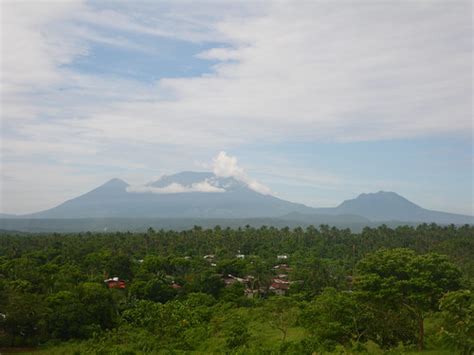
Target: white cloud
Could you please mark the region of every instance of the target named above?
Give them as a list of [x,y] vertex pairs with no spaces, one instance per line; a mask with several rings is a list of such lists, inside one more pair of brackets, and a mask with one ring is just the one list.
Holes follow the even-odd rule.
[[232,156],[227,155],[225,151],[221,151],[213,160],[213,171],[216,176],[225,178],[232,177],[239,181],[245,183],[251,189],[262,194],[266,195],[271,194],[271,190],[268,187],[249,177],[242,168],[238,166],[237,162],[237,158]]
[[216,176],[223,177],[234,177],[239,179],[244,176],[244,172],[242,168],[237,165],[237,157],[228,156],[225,151],[221,151],[213,160],[213,171]]
[[[166,5],[144,2],[138,6],[120,2],[107,9],[107,3],[78,1],[10,1],[2,1],[2,77],[1,128],[3,168],[9,176],[19,177],[21,173],[5,161],[18,159],[35,161],[40,154],[44,161],[61,162],[67,159],[71,165],[89,163],[106,169],[120,157],[124,168],[136,166],[136,161],[151,170],[157,162],[165,161],[171,164],[182,157],[171,159],[169,152],[189,152],[188,161],[195,159],[192,153],[209,154],[217,149],[230,149],[247,144],[293,141],[364,141],[446,135],[463,136],[472,135],[472,33],[471,6],[469,0],[454,3],[432,2],[323,2],[279,2],[222,4],[214,1],[193,5],[187,2]],[[196,43],[220,43],[195,56],[217,61],[212,71],[202,76],[163,79],[149,83],[123,78],[80,73],[67,66],[82,56],[88,56],[91,42],[122,47],[146,55],[154,55],[132,40],[141,34]],[[268,191],[256,181],[248,179],[231,160],[221,166],[220,174],[234,174],[258,191]],[[43,181],[42,190],[54,189],[53,182]],[[4,183],[11,191],[19,188],[12,181]],[[7,203],[16,203],[13,196]]]
[[68,36],[55,27],[57,21],[66,22],[74,17],[74,13],[83,6],[82,1],[53,1],[49,2],[37,1],[7,1],[1,2],[2,18],[2,91],[13,92],[31,91],[40,89],[47,89],[49,86],[63,82],[62,73],[60,66],[69,63],[77,56],[87,54],[86,47],[77,38]]
[[206,181],[199,182],[191,185],[191,188],[196,191],[203,192],[225,192],[225,189],[218,187],[215,186],[210,184],[209,181],[205,180]]
[[167,194],[186,193],[195,192],[218,193],[225,192],[225,189],[212,185],[208,179],[189,185],[191,186],[187,186],[177,183],[172,183],[164,187],[157,187],[145,185],[137,186],[131,186],[127,187],[127,192],[138,193],[146,193]]
[[[50,91],[46,100],[30,103],[17,95],[5,98],[3,104],[17,117],[21,116],[21,106],[27,116],[33,117],[45,112],[67,122],[71,111],[79,110],[81,121],[71,124],[70,130],[86,130],[98,141],[102,138],[155,141],[157,136],[168,143],[185,141],[188,146],[229,147],[261,140],[271,142],[291,139],[352,141],[403,138],[447,133],[464,134],[471,131],[471,78],[467,75],[471,70],[471,24],[467,2],[454,4],[405,2],[396,6],[389,3],[348,5],[348,3],[304,2],[297,6],[287,3],[269,3],[255,14],[249,15],[248,7],[243,4],[228,17],[225,9],[211,2],[199,11],[214,12],[214,16],[192,17],[202,6],[190,7],[184,12],[183,5],[169,6],[166,10],[146,4],[129,15],[129,8],[95,9],[78,2],[41,2],[31,8],[31,2],[7,2],[8,22],[2,27],[9,32],[4,47],[7,90],[39,86]],[[123,36],[102,35],[99,28],[192,41],[222,41],[227,47],[221,44],[197,56],[219,61],[211,74],[189,78],[164,78],[155,86],[84,76],[62,69],[62,65],[88,53],[87,41],[97,41],[127,47],[134,43]],[[56,92],[58,83],[66,82],[75,89],[69,92]],[[44,124],[40,119],[30,123],[33,127]],[[45,108],[45,101],[55,103]]]
[[255,191],[265,195],[269,195],[271,194],[271,190],[268,187],[254,179],[249,179],[245,182],[247,183],[249,188]]
[[[361,141],[406,138],[444,134],[466,135],[471,133],[471,78],[465,74],[471,72],[470,43],[470,19],[461,3],[456,5],[405,3],[394,6],[388,3],[353,6],[315,2],[296,7],[284,3],[268,6],[264,16],[229,19],[206,23],[208,39],[215,39],[216,32],[229,47],[216,47],[200,54],[202,58],[213,59],[219,62],[211,74],[189,78],[164,78],[148,90],[147,100],[128,96],[140,86],[125,82],[118,85],[108,82],[101,84],[96,96],[108,102],[104,107],[96,106],[71,128],[86,131],[96,142],[102,139],[156,142],[192,147],[227,148],[257,141],[273,142],[291,140]],[[122,13],[115,25],[122,30],[132,30],[129,25],[122,25],[127,17]],[[117,93],[109,102],[107,84]],[[154,34],[159,24],[154,22],[150,32]]]
[[[222,151],[213,159],[212,167],[213,173],[219,178],[229,178],[231,177],[243,183],[253,190],[262,194],[270,194],[271,190],[266,186],[256,180],[251,178],[247,175],[242,167],[238,166],[237,157],[229,156],[226,152]],[[164,187],[156,187],[149,184],[145,185],[128,186],[127,191],[131,192],[140,193],[170,194],[175,193],[204,192],[226,192],[225,187],[216,186],[217,181],[214,179],[207,179],[192,184],[188,186],[174,182]]]

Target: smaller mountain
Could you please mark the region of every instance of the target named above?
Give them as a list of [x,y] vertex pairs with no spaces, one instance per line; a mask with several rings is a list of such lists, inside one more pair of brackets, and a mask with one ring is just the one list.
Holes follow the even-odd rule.
[[379,191],[375,193],[363,193],[354,199],[346,200],[334,208],[321,208],[315,209],[320,213],[336,215],[346,214],[347,215],[356,215],[364,217],[374,222],[389,221],[423,222],[427,223],[456,224],[470,224],[474,223],[474,216],[455,214],[425,209],[394,192]]
[[395,219],[404,220],[409,220],[415,216],[419,215],[424,209],[394,192],[380,191],[376,193],[362,193],[357,198],[343,201],[337,208],[339,213],[353,213],[357,210],[357,214],[375,221]]

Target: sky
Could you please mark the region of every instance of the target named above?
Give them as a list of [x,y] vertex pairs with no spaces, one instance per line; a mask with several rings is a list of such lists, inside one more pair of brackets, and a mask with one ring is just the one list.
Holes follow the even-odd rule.
[[331,207],[365,192],[394,191],[425,208],[473,215],[472,34],[471,1],[377,0],[306,1],[43,1],[1,0],[1,144],[0,213],[23,214],[50,208],[88,191],[114,177],[138,186],[159,176],[184,171],[210,171],[231,166],[240,178],[264,193],[316,207]]

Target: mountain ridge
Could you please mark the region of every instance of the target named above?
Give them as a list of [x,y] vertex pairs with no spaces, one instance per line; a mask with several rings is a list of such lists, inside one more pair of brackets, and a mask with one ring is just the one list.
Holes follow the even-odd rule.
[[474,217],[425,209],[394,192],[380,191],[373,193],[362,193],[355,198],[346,200],[335,207],[316,208],[284,200],[268,194],[263,194],[255,190],[247,183],[234,177],[221,177],[209,172],[197,172],[185,171],[180,173],[162,176],[158,179],[141,186],[132,186],[125,181],[117,178],[112,179],[92,190],[52,208],[31,214],[14,217],[17,218],[271,218],[288,219],[308,223],[314,222],[321,223],[340,223],[349,221],[357,223],[396,221],[456,224],[474,223]]

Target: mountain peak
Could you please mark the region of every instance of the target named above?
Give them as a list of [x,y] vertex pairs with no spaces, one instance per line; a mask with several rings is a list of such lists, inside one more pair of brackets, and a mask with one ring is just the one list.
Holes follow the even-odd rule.
[[401,199],[405,200],[409,202],[409,201],[400,195],[394,192],[390,191],[386,191],[380,190],[380,191],[372,193],[363,193],[356,197],[356,199]]
[[117,178],[113,178],[95,189],[91,191],[86,194],[91,194],[98,195],[96,194],[105,195],[112,195],[116,193],[121,193],[126,192],[126,188],[130,185],[123,180]]
[[385,220],[389,219],[408,220],[421,211],[421,207],[394,192],[386,191],[380,191],[373,193],[363,193],[354,199],[346,200],[337,207],[338,213],[357,214],[367,217],[372,220]]
[[118,178],[113,178],[111,179],[99,187],[125,187],[125,188],[130,185],[124,181]]
[[345,200],[340,206],[351,204],[362,203],[366,202],[375,203],[399,204],[403,205],[412,207],[420,207],[404,197],[394,192],[388,191],[381,191],[376,192],[372,193],[363,193],[356,197],[355,199]]

